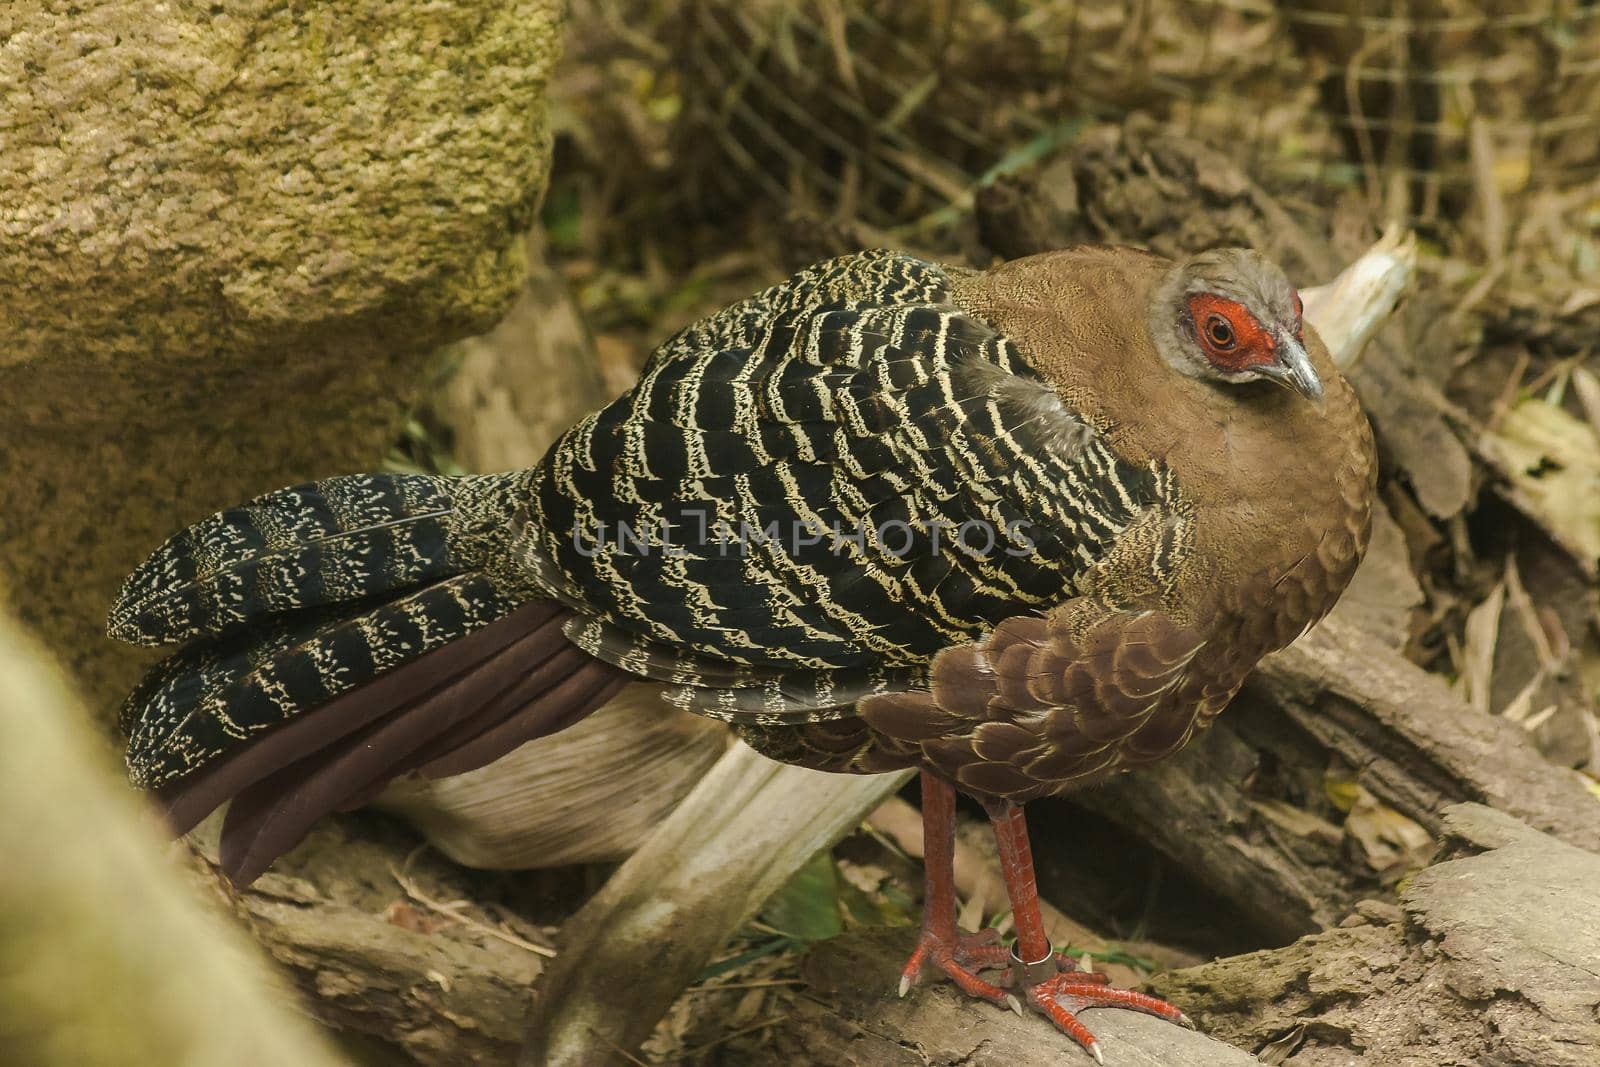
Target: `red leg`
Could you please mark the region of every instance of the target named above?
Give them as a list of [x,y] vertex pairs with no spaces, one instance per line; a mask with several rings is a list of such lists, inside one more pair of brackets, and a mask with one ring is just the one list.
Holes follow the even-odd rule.
[[1051,949],[1039,909],[1034,869],[1022,807],[1005,802],[993,802],[988,805],[1017,932],[1015,970],[1029,1002],[1103,1064],[1103,1058],[1094,1035],[1075,1017],[1086,1008],[1119,1007],[1146,1012],[1187,1026],[1191,1023],[1181,1011],[1164,1001],[1143,993],[1106,987],[1106,976],[1079,971]]
[[902,997],[924,974],[930,964],[947,974],[967,993],[1021,1011],[1020,1002],[1000,986],[978,977],[976,971],[1010,967],[1011,955],[999,942],[997,932],[991,929],[975,934],[965,934],[957,928],[954,871],[955,792],[953,786],[925,771],[921,776],[924,829],[925,897],[922,931],[917,947],[903,970],[899,992]]

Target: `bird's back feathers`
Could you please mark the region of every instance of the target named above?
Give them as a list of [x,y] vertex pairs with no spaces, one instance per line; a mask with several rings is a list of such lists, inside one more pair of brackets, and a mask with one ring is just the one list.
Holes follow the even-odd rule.
[[[698,711],[774,722],[808,716],[835,717],[863,694],[914,680],[938,648],[974,637],[1016,612],[1048,608],[1066,596],[1128,526],[1173,503],[1156,469],[1125,463],[1042,382],[1001,334],[949,302],[951,272],[902,254],[870,253],[822,264],[677,336],[653,359],[637,387],[563,436],[533,476],[525,533],[578,591],[583,611],[607,627],[590,651],[666,681],[707,675],[704,662],[746,665],[735,695],[713,682],[684,697]],[[887,684],[872,675],[879,667],[895,675]],[[658,541],[639,545],[641,530]]]

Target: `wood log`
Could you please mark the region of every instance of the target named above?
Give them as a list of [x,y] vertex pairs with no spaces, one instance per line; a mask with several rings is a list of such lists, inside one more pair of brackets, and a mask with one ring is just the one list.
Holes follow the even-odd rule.
[[[852,932],[819,945],[803,960],[801,974],[806,983],[787,1016],[775,1024],[748,1067],[784,1067],[795,1064],[826,1064],[830,1067],[928,1067],[957,1064],[972,1067],[1052,1067],[1093,1062],[1042,1016],[1032,1013],[1020,1016],[966,996],[946,981],[922,985],[901,999],[895,995],[900,969],[916,942],[914,928]],[[1105,1062],[1119,1067],[1243,1067],[1256,1062],[1252,1056],[1201,1033],[1134,1011],[1093,1009],[1080,1017],[1100,1041]]]
[[1600,926],[1588,919],[1600,911],[1600,857],[1480,804],[1454,805],[1439,814],[1438,825],[1445,842],[1444,860],[1413,877],[1400,895],[1400,906],[1367,903],[1338,928],[1289,945],[1158,976],[1152,983],[1158,993],[1183,1006],[1202,1028],[1239,1046],[1271,1052],[1270,1062],[1309,1067],[1451,1067],[1486,1064],[1586,1067],[1600,1061]]
[[208,820],[190,839],[200,855],[195,881],[226,898],[242,921],[298,985],[312,1014],[333,1029],[374,1036],[425,1067],[498,1067],[511,1061],[523,1030],[529,991],[552,953],[546,934],[507,908],[495,907],[489,877],[461,872],[435,853],[417,853],[416,839],[372,816],[342,816],[322,821],[307,841],[246,890],[229,896],[209,869],[215,862],[219,819]]
[[[1600,926],[1572,920],[1600,908],[1600,855],[1561,842],[1491,808],[1469,804],[1449,806],[1438,819],[1445,846],[1438,862],[1410,880],[1398,904],[1363,900],[1338,927],[1281,947],[1158,975],[1153,990],[1183,1007],[1210,1038],[1131,1012],[1089,1011],[1082,1017],[1103,1043],[1107,1063],[1208,1067],[1263,1062],[1315,1067],[1469,1067],[1488,1063],[1569,1067],[1600,1063]],[[1023,1067],[1070,1062],[1061,1039],[1042,1018],[993,1011],[940,982],[897,1000],[889,990],[915,935],[912,930],[853,932],[819,946],[801,964],[805,985],[748,1062],[753,1067],[813,1062],[856,1067],[929,1067],[935,1063]]]
[[[1239,906],[1257,924],[1264,939],[1282,941],[1332,926],[1362,898],[1385,893],[1379,872],[1350,861],[1344,818],[1323,794],[1325,768],[1345,767],[1356,784],[1431,833],[1438,833],[1446,807],[1466,800],[1487,803],[1580,848],[1600,849],[1600,805],[1578,772],[1550,765],[1518,725],[1468,708],[1441,680],[1404,660],[1387,643],[1335,615],[1289,649],[1266,660],[1240,696],[1207,735],[1165,763],[1072,798],[1160,850],[1197,881]],[[1280,782],[1263,784],[1263,767],[1289,768]]]
[[1547,763],[1520,726],[1496,716],[1471,713],[1439,678],[1390,653],[1362,632],[1334,620],[1268,661],[1256,674],[1256,691],[1332,751],[1342,754],[1375,794],[1432,830],[1442,829],[1444,807],[1460,801],[1478,801],[1508,813],[1562,841],[1585,849],[1600,850],[1600,802],[1579,772]]

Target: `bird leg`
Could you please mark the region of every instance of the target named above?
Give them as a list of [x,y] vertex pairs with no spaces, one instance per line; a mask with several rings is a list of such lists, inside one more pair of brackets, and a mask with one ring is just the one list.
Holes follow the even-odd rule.
[[1146,1012],[1186,1026],[1192,1025],[1181,1011],[1161,999],[1133,991],[1108,987],[1106,975],[1080,970],[1076,962],[1053,950],[1043,925],[1038,901],[1035,874],[1022,806],[1003,801],[986,802],[994,831],[1017,934],[1013,955],[1012,981],[1029,1003],[1103,1064],[1103,1058],[1096,1038],[1075,1016],[1085,1008],[1118,1007]]
[[953,979],[967,994],[1021,1011],[1020,1002],[1003,987],[980,978],[976,972],[986,969],[1010,968],[1012,954],[1000,944],[997,930],[988,929],[974,935],[959,930],[956,923],[956,897],[954,873],[955,787],[925,770],[921,774],[925,885],[924,916],[918,945],[903,969],[899,990],[902,997],[932,964]]
[[[902,972],[899,990],[901,997],[934,966],[970,995],[1022,1012],[1021,1001],[1005,987],[1010,986],[1097,1059],[1103,1062],[1096,1037],[1076,1017],[1076,1012],[1095,1007],[1120,1007],[1142,1011],[1190,1026],[1184,1014],[1166,1002],[1146,994],[1107,987],[1106,975],[1081,970],[1075,960],[1053,950],[1043,926],[1023,808],[1000,800],[988,804],[1017,934],[1016,946],[1006,949],[992,928],[973,935],[957,928],[954,866],[955,788],[927,771],[921,773],[925,882],[924,918],[918,944]],[[995,983],[978,976],[978,971],[1005,969]]]

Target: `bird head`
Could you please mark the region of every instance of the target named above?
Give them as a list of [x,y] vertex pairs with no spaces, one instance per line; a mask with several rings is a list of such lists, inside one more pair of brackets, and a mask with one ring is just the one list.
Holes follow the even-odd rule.
[[1321,406],[1324,387],[1305,348],[1300,297],[1279,266],[1251,249],[1229,248],[1201,252],[1174,266],[1152,293],[1148,315],[1152,339],[1164,360],[1184,373],[1226,385],[1268,379]]

